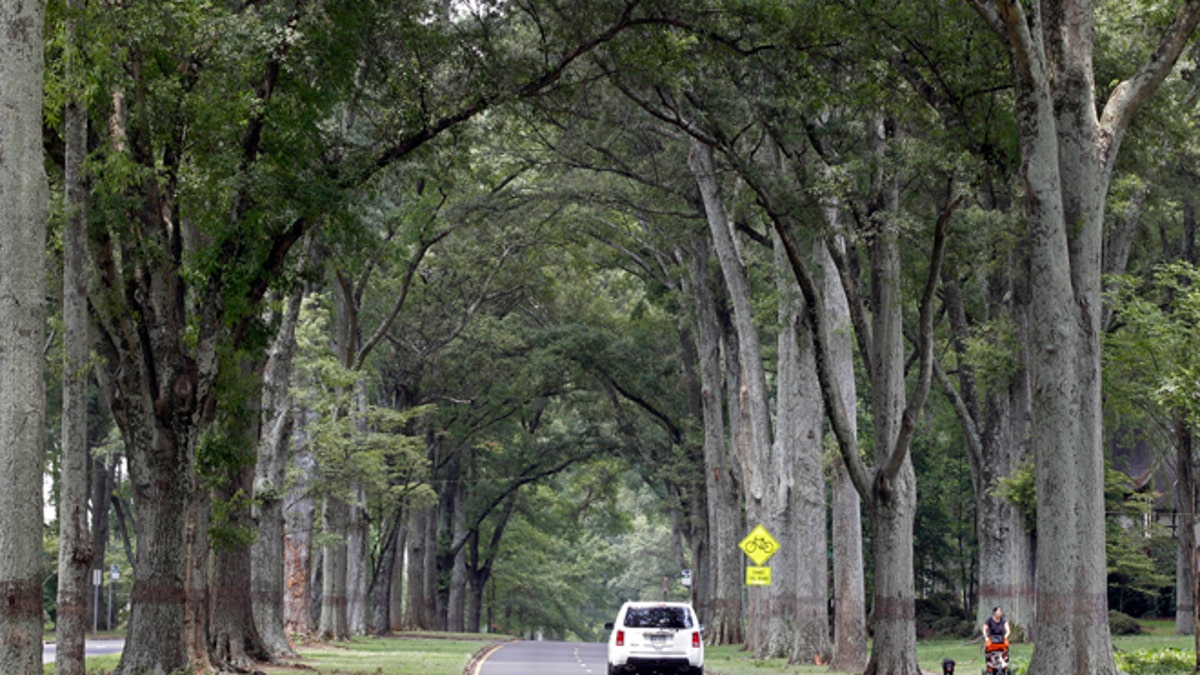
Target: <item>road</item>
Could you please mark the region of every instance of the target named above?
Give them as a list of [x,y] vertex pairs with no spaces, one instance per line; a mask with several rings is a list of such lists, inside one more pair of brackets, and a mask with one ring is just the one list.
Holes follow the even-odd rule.
[[[100,655],[118,653],[122,651],[125,643],[124,639],[86,639],[85,650],[87,656],[96,656]],[[43,647],[43,663],[53,663],[56,658],[56,645],[53,643],[46,643]]]
[[604,643],[554,642],[539,641],[523,641],[503,644],[485,658],[471,675],[607,675],[606,647]]

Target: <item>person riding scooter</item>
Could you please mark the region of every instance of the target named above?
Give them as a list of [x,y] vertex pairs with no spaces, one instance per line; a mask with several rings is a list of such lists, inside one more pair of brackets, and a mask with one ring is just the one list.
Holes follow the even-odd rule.
[[993,610],[992,615],[986,620],[982,630],[985,641],[985,658],[988,674],[1008,673],[1009,651],[1009,637],[1011,633],[1011,627],[1009,623],[1004,617],[1001,607],[997,606]]

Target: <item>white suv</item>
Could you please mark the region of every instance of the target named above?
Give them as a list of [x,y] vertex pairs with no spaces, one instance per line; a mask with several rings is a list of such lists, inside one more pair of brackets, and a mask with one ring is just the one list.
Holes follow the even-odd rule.
[[605,628],[611,631],[607,649],[608,675],[617,675],[637,673],[658,673],[673,675],[702,675],[704,651],[700,625],[691,604],[672,602],[627,602],[620,608],[615,622],[606,624]]

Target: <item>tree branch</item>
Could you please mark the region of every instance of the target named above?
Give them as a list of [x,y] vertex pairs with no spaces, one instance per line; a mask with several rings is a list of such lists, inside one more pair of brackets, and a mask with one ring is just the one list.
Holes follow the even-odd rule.
[[899,432],[886,464],[879,473],[882,478],[890,480],[898,474],[909,448],[919,415],[925,404],[931,384],[933,365],[932,345],[933,341],[934,307],[936,299],[936,291],[941,274],[941,266],[945,257],[946,233],[950,219],[963,200],[961,194],[949,204],[940,215],[936,226],[928,273],[920,304],[919,317],[919,337],[918,346],[920,363],[916,387],[903,412]]
[[1106,164],[1110,166],[1115,159],[1115,151],[1132,117],[1145,101],[1155,92],[1174,66],[1200,21],[1200,0],[1188,0],[1180,6],[1172,23],[1163,34],[1157,47],[1133,77],[1120,83],[1111,94],[1100,118],[1100,126],[1108,135],[1108,145],[1104,148]]

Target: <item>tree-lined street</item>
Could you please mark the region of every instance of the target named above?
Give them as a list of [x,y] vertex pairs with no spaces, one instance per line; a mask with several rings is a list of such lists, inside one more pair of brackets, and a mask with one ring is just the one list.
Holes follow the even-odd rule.
[[[479,675],[502,675],[534,662],[593,669],[603,624],[627,598],[692,600],[712,646],[740,645],[757,659],[832,666],[835,672],[918,675],[918,639],[972,637],[998,604],[1031,650],[1031,674],[1116,674],[1112,636],[1136,617],[1173,617],[1179,634],[1195,635],[1196,407],[1197,205],[1197,1],[988,0],[911,3],[639,0],[176,3],[0,0],[0,320],[0,585],[11,609],[0,614],[0,672],[38,673],[42,626],[56,631],[56,672],[81,675],[96,599],[116,597],[111,622],[126,634],[117,674],[246,672],[296,656],[298,645],[415,630],[546,638],[501,647]],[[757,527],[774,537],[769,560],[738,546]],[[40,488],[46,482],[55,516],[43,524]]]

